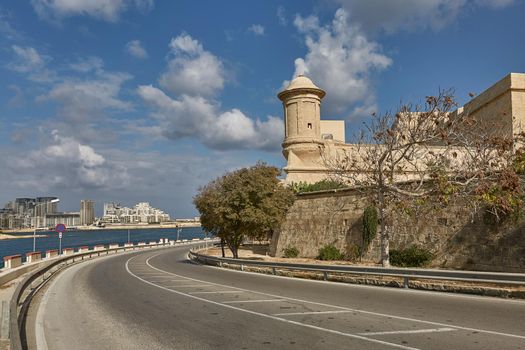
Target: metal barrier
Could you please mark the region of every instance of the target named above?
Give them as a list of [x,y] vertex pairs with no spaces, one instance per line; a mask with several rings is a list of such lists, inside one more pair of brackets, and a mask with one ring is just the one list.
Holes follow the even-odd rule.
[[242,271],[246,266],[257,267],[264,267],[271,268],[274,275],[276,274],[276,269],[291,270],[296,270],[306,272],[310,272],[323,273],[323,280],[328,280],[330,274],[365,275],[372,276],[383,276],[403,278],[403,284],[405,288],[409,288],[409,279],[441,280],[499,284],[525,286],[525,274],[521,273],[505,273],[447,270],[404,268],[394,268],[351,266],[329,265],[298,264],[260,261],[216,257],[204,255],[191,250],[189,254],[192,259],[208,264],[212,262],[221,267],[225,263],[235,265],[239,265]]
[[[155,247],[174,247],[168,242],[159,243],[143,245],[121,246],[115,248],[100,250],[94,250],[83,253],[78,253],[53,260],[48,262],[48,264],[27,276],[17,287],[11,299],[10,304],[9,329],[11,345],[11,350],[21,350],[25,349],[25,322],[27,310],[32,297],[45,282],[57,272],[71,264],[80,261],[103,255],[109,255],[111,252],[139,250]],[[189,241],[177,243],[175,246],[188,245],[196,242]],[[42,278],[40,282],[38,278]]]

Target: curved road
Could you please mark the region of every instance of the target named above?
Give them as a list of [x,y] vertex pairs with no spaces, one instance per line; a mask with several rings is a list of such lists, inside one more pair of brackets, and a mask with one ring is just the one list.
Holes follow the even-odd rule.
[[79,264],[65,270],[49,285],[39,304],[32,307],[33,317],[36,311],[36,321],[28,332],[33,332],[39,349],[288,349],[525,349],[525,302],[492,298],[322,282],[246,273],[198,265],[187,261],[188,246],[115,255]]

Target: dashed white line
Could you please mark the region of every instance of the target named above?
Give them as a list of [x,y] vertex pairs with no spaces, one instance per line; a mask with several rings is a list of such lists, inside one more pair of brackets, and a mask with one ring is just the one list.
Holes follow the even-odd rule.
[[274,302],[278,302],[287,301],[283,299],[254,299],[252,300],[244,300],[226,301],[222,303],[226,304],[245,303],[255,303]]
[[437,328],[433,329],[425,329],[411,330],[391,331],[375,332],[371,332],[359,333],[357,334],[370,336],[373,335],[385,335],[406,334],[412,334],[427,333],[444,332],[455,331],[458,329],[454,328]]
[[191,292],[187,293],[190,294],[224,294],[235,293],[233,294],[243,293],[243,291],[236,291],[226,290],[224,291],[209,291]]
[[281,313],[273,314],[275,316],[286,316],[305,315],[326,314],[348,313],[352,312],[354,311],[346,310],[329,310],[327,311],[322,311],[302,312]]

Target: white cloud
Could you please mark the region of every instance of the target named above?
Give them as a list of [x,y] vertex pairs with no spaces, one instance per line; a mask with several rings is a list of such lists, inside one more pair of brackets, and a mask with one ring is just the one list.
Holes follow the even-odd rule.
[[55,20],[67,17],[83,15],[90,16],[108,21],[114,21],[118,20],[120,13],[131,7],[135,7],[140,11],[148,11],[154,7],[154,0],[32,0],[31,3],[34,9],[41,18],[51,20]]
[[495,8],[502,8],[512,4],[515,0],[423,0],[391,0],[387,1],[379,0],[356,1],[350,0],[336,0],[334,1],[344,7],[348,12],[352,22],[357,23],[367,32],[374,31],[381,29],[388,33],[393,33],[399,30],[412,30],[429,28],[435,30],[439,30],[453,22],[466,10],[473,7],[480,6]]
[[255,35],[260,36],[264,35],[265,31],[265,27],[259,24],[252,24],[248,29],[248,31],[250,31],[255,34]]
[[[107,161],[104,156],[98,153],[90,146],[79,142],[74,137],[65,137],[54,130],[48,140],[50,144],[40,149],[31,151],[25,156],[18,159],[9,166],[14,170],[22,171],[29,176],[25,181],[29,184],[38,183],[39,189],[46,188],[61,188],[78,190],[82,188],[120,188],[126,184],[128,177],[126,169],[121,166]],[[36,171],[31,170],[38,170],[38,174],[46,173],[44,177],[38,176]],[[39,179],[31,179],[33,172]]]
[[38,97],[38,101],[52,100],[61,103],[61,115],[65,118],[74,121],[87,121],[101,115],[105,109],[121,110],[128,111],[132,109],[132,105],[128,102],[120,99],[119,95],[122,83],[131,78],[130,75],[122,73],[100,73],[97,78],[89,80],[67,79],[60,83],[53,86],[47,94]]
[[18,72],[22,73],[26,73],[35,71],[44,67],[45,64],[49,57],[40,55],[35,48],[31,47],[21,47],[17,45],[12,45],[11,47],[15,55],[14,59],[8,66],[12,69]]
[[281,5],[277,7],[277,12],[276,14],[280,24],[284,26],[286,26],[288,21],[287,21],[285,8]]
[[171,53],[173,57],[168,63],[168,69],[161,76],[159,80],[160,85],[175,95],[181,94],[185,94],[205,96],[212,96],[222,89],[225,83],[226,77],[226,73],[222,61],[214,55],[207,51],[205,51],[200,43],[187,34],[183,33],[177,37],[172,39],[170,43]]
[[151,85],[142,85],[137,88],[137,94],[154,109],[151,117],[159,124],[136,127],[131,129],[150,135],[160,133],[165,137],[176,140],[187,137],[195,138],[208,147],[214,149],[252,149],[275,150],[279,149],[284,135],[284,128],[282,120],[271,116],[264,120],[255,120],[246,115],[238,107],[226,111],[222,110],[219,102],[213,98],[223,89],[225,81],[225,72],[221,59],[205,50],[200,42],[185,33],[172,39],[169,46],[173,57],[168,63],[168,69],[159,79],[161,86],[176,97],[172,97],[162,90]]
[[132,40],[126,44],[126,49],[128,53],[135,57],[140,59],[144,59],[148,57],[148,53],[147,52],[142,46],[139,40]]
[[90,57],[78,59],[77,62],[69,64],[69,68],[75,71],[82,73],[87,73],[93,71],[97,73],[101,73],[103,69],[104,64],[102,60],[97,57],[92,56]]
[[357,111],[370,110],[375,103],[374,92],[370,77],[372,72],[385,69],[392,63],[391,59],[381,53],[380,45],[367,39],[357,26],[349,26],[345,9],[338,9],[330,26],[321,26],[317,17],[312,16],[305,18],[297,16],[294,21],[294,25],[305,37],[305,41],[308,51],[304,58],[296,58],[295,63],[295,76],[302,74],[309,76],[317,85],[326,90],[327,95],[322,106],[329,111],[341,113],[348,111],[350,107],[356,107],[356,103],[362,104]]
[[237,149],[252,148],[268,150],[275,150],[279,148],[284,135],[284,127],[281,119],[274,117],[270,117],[265,121],[251,119],[238,109],[221,112],[218,104],[200,96],[181,95],[178,99],[173,99],[157,88],[151,86],[140,86],[137,91],[142,98],[156,110],[152,116],[159,122],[163,135],[171,139],[177,139],[185,137],[195,137],[208,147],[216,149]]

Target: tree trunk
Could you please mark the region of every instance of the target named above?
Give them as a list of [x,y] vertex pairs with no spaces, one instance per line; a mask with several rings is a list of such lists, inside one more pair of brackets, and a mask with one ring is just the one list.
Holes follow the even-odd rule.
[[390,267],[389,254],[389,237],[388,228],[386,224],[385,222],[384,224],[384,217],[385,216],[381,215],[381,223],[381,258],[382,266],[385,267]]
[[233,258],[238,259],[238,246],[233,246],[233,244],[230,248],[232,252],[233,256]]
[[379,201],[380,216],[381,226],[381,262],[383,267],[390,267],[389,254],[389,235],[388,228],[386,224],[386,204],[383,191],[380,188],[378,197]]
[[221,242],[220,242],[222,254],[223,259],[225,256],[225,251],[224,246],[225,244],[224,239],[221,238]]

